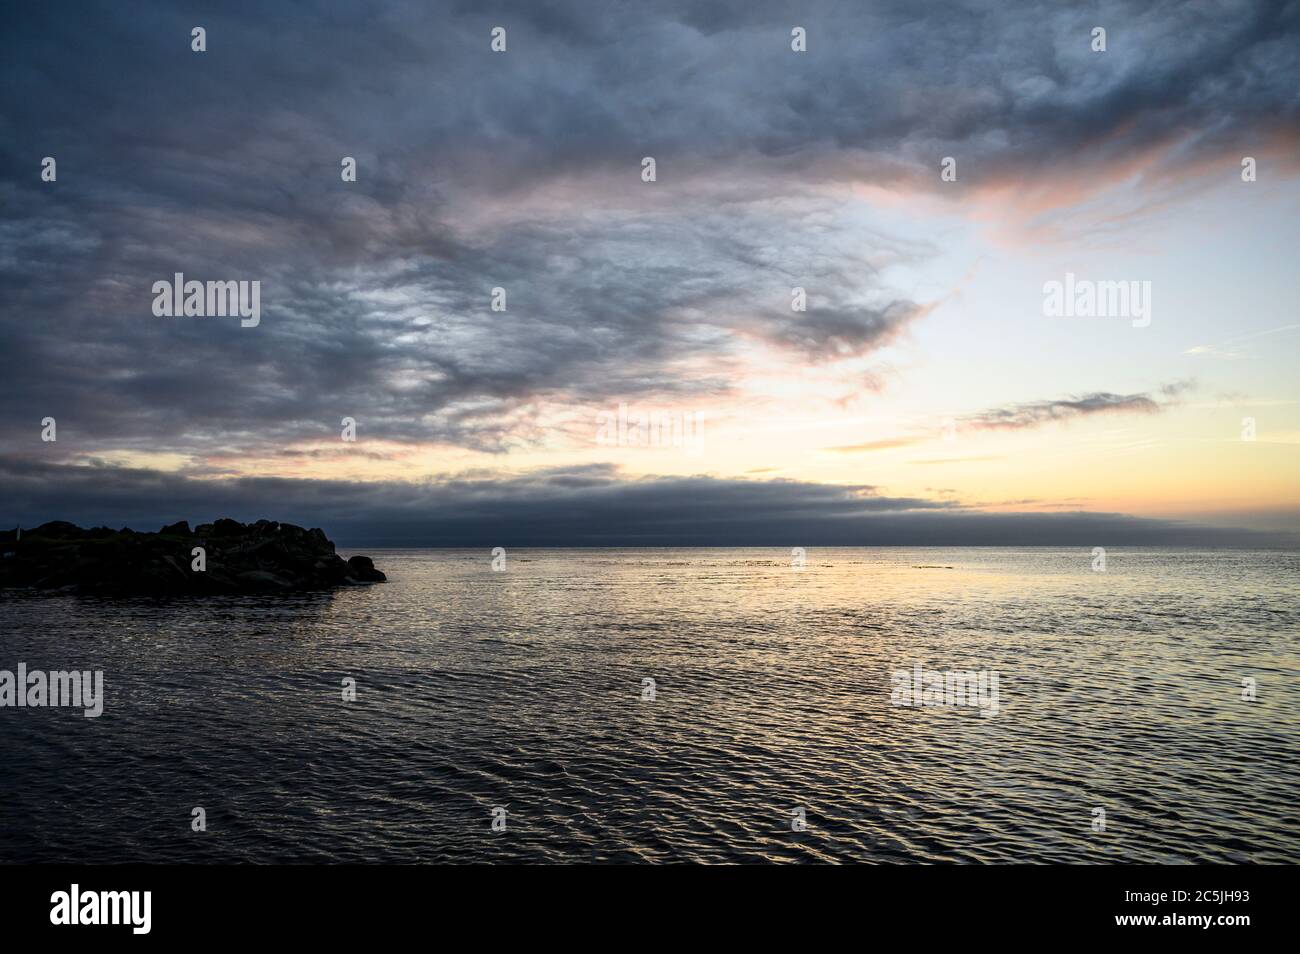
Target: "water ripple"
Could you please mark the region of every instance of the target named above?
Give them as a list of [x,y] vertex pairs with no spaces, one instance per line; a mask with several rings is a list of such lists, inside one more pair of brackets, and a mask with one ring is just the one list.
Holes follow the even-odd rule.
[[[0,858],[9,861],[346,862],[834,862],[1297,863],[1300,775],[1293,755],[1300,726],[1298,555],[1273,552],[1110,551],[1108,573],[1095,574],[1082,550],[816,550],[797,574],[778,550],[520,551],[506,573],[492,573],[486,551],[376,551],[390,584],[332,594],[179,601],[0,595],[0,667],[104,669],[107,705],[99,720],[56,709],[0,709]],[[972,709],[892,707],[889,673],[914,666],[998,671],[1001,712],[987,719]],[[208,831],[191,832],[193,807],[205,807]],[[343,678],[357,680],[357,701],[341,701]],[[1242,678],[1256,679],[1257,700],[1241,700]],[[493,809],[506,809],[506,831],[492,831]],[[1106,831],[1093,831],[1094,808],[1106,810]],[[642,700],[644,679],[654,679],[654,701]]]

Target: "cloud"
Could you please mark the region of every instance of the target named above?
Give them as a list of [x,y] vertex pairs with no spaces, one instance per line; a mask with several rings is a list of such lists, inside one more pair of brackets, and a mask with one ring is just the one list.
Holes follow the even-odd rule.
[[[1164,384],[1157,390],[1166,400],[1162,403],[1145,393],[1122,395],[1104,392],[1095,392],[1081,396],[1022,403],[986,409],[953,422],[954,430],[1022,430],[1060,421],[1101,414],[1124,413],[1155,414],[1178,402],[1181,397],[1196,387],[1195,381],[1189,379]],[[938,438],[944,431],[940,430],[877,440],[859,444],[828,447],[826,451],[849,454],[894,449],[916,445]],[[999,459],[993,456],[911,461],[920,464]]]
[[355,482],[273,478],[200,479],[140,468],[63,465],[0,457],[0,518],[8,525],[34,526],[52,518],[149,530],[181,518],[200,523],[225,515],[244,520],[267,518],[323,528],[341,544],[356,546],[703,546],[1054,545],[1294,545],[1295,536],[1203,527],[1110,513],[986,513],[964,509],[954,502],[885,496],[876,487],[828,485],[802,481],[666,477],[625,479],[612,467],[601,465],[545,470],[507,477],[479,474],[448,475],[420,482]]
[[[960,156],[963,181],[996,185],[1044,169],[1115,170],[1173,140],[1160,161],[1171,171],[1296,123],[1295,11],[1275,4],[1214,8],[1109,4],[1110,51],[1099,57],[1086,49],[1094,14],[985,2],[918,16],[912,3],[810,5],[797,14],[809,35],[808,54],[789,51],[790,8],[774,2],[700,4],[678,0],[604,8],[585,3],[377,4],[351,10],[323,3],[126,10],[118,5],[87,6],[71,19],[45,4],[8,12],[0,44],[0,82],[15,92],[0,121],[0,296],[0,347],[10,361],[0,384],[0,439],[30,442],[32,421],[51,414],[84,454],[99,449],[202,454],[263,450],[327,436],[350,414],[376,439],[497,451],[539,442],[538,405],[591,405],[657,395],[728,396],[744,376],[748,349],[762,346],[805,365],[868,355],[902,335],[928,307],[885,279],[890,269],[935,255],[925,244],[867,231],[845,211],[843,186],[867,183],[937,189],[937,157]],[[151,284],[180,270],[194,278],[262,280],[264,321],[253,331],[216,319],[155,319],[148,312]],[[208,53],[191,53],[188,30],[198,21],[208,28]],[[791,286],[809,287],[810,311],[790,313]],[[492,54],[487,31],[507,25],[510,51]],[[39,182],[38,158],[57,157],[59,182]],[[641,156],[659,159],[659,182],[639,182]],[[358,182],[340,182],[339,159],[358,158]],[[487,309],[492,287],[508,288],[508,312]]]
[[1156,414],[1161,410],[1161,405],[1147,394],[1133,394],[1123,395],[1104,392],[1098,392],[1076,397],[1018,404],[986,410],[961,418],[962,427],[980,430],[1017,430],[1039,426],[1048,423],[1101,414],[1124,413]]
[[1005,459],[1002,455],[982,455],[978,456],[973,456],[949,458],[937,458],[912,460],[908,463],[919,465],[937,465],[972,462],[985,462]]
[[1230,359],[1239,359],[1247,356],[1248,350],[1247,343],[1258,339],[1275,335],[1289,336],[1300,329],[1300,324],[1290,324],[1231,338],[1217,344],[1205,344],[1193,346],[1182,351],[1186,355],[1208,355]]
[[913,445],[925,441],[927,437],[917,436],[877,440],[853,445],[834,446],[825,449],[832,452],[849,454],[900,448]]

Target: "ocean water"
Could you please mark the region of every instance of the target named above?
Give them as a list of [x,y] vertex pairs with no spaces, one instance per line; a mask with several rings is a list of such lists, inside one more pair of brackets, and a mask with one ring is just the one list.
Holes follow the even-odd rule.
[[[1091,552],[1075,549],[810,549],[800,572],[784,549],[513,550],[497,573],[486,550],[367,550],[391,582],[322,595],[173,601],[0,594],[0,669],[103,669],[106,701],[99,719],[71,709],[0,708],[0,862],[847,862],[1300,863],[1300,553],[1111,549],[1106,572],[1093,572]],[[914,668],[997,672],[998,714],[973,706],[893,706],[891,673]],[[206,810],[207,831],[190,830],[195,806]],[[343,679],[356,679],[356,701],[342,700]],[[1243,700],[1243,679],[1254,679],[1255,700]],[[495,809],[504,809],[505,831],[492,830]]]

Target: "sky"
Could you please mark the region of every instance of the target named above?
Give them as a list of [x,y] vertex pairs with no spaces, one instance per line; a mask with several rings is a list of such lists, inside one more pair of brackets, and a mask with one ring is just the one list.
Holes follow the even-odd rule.
[[[1294,3],[1022,3],[477,3],[6,4],[0,48],[0,521],[30,527],[49,519],[150,529],[177,519],[266,518],[322,527],[340,542],[375,545],[1295,545],[1300,539],[1300,293],[1300,5]],[[260,282],[260,318],[155,315],[155,284],[185,280]],[[1049,288],[1119,282],[1134,295],[1118,316],[1052,311]]]

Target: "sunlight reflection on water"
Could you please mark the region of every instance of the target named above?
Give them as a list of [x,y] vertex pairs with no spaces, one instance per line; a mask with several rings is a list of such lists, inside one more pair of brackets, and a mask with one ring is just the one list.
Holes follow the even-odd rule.
[[[489,551],[369,550],[390,583],[315,596],[113,601],[7,594],[0,598],[0,667],[104,669],[107,703],[99,720],[52,709],[1,710],[0,859],[12,861],[681,861],[1300,862],[1294,816],[1300,785],[1293,752],[1300,732],[1299,555],[1286,552],[1111,550],[1107,573],[1094,573],[1083,549],[808,549],[806,569],[791,570],[789,550],[510,550],[507,572],[491,572]],[[999,672],[1000,714],[982,719],[974,709],[891,707],[889,673],[914,666]],[[191,833],[190,810],[204,805],[210,830]],[[492,807],[508,809],[507,832],[490,831]],[[357,679],[357,702],[341,702],[340,681]],[[1257,679],[1257,701],[1241,701],[1241,680]],[[1106,808],[1107,832],[1092,832],[1093,808]],[[791,831],[792,809],[805,809],[807,830]],[[641,701],[644,678],[655,680],[655,701]]]

